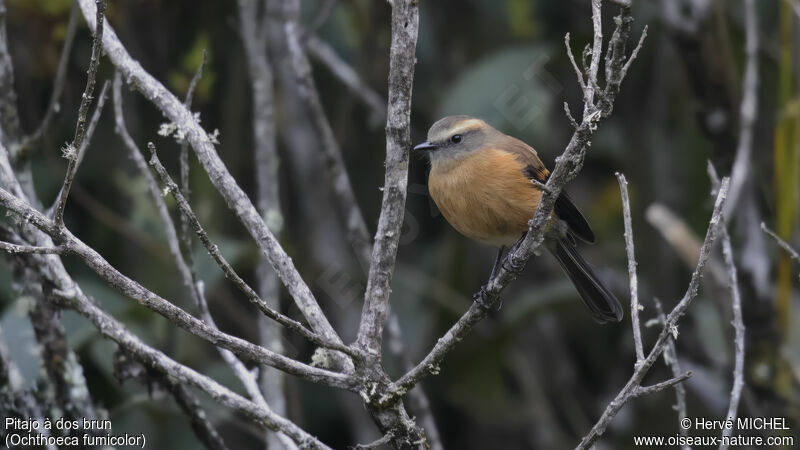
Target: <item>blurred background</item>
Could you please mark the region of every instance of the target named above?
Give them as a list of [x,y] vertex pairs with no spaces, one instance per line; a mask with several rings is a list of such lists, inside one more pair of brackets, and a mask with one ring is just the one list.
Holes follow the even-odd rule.
[[[686,291],[697,243],[678,251],[646,217],[651,204],[665,205],[701,240],[712,210],[707,160],[723,175],[729,174],[737,148],[745,55],[744,10],[740,0],[635,1],[632,44],[648,24],[648,39],[623,84],[611,117],[599,126],[582,172],[566,189],[593,227],[599,243],[581,249],[626,306],[629,297],[620,194],[614,172],[624,172],[629,182],[644,323],[655,317],[654,296],[670,310]],[[423,382],[445,448],[573,448],[631,375],[635,358],[628,311],[622,324],[596,325],[552,257],[546,254],[531,260],[522,276],[503,292],[504,303],[446,358],[439,375]],[[449,114],[471,114],[532,145],[550,168],[573,132],[562,108],[566,100],[577,116],[582,108],[580,91],[563,46],[568,31],[576,56],[591,38],[590,1],[442,0],[422,2],[412,114],[412,140],[419,143],[434,120]],[[757,1],[759,85],[750,175],[729,220],[747,328],[745,382],[740,415],[786,417],[797,442],[800,413],[800,306],[798,302],[798,268],[758,227],[762,221],[799,249],[797,221],[800,162],[800,1]],[[192,103],[207,131],[220,130],[218,153],[247,193],[255,192],[250,84],[235,2],[116,0],[108,2],[107,18],[134,59],[182,99],[206,49],[209,58]],[[278,236],[346,343],[355,338],[366,278],[348,242],[329,189],[317,138],[281,51],[270,45],[275,84],[282,227]],[[127,275],[191,312],[194,307],[168,252],[162,226],[143,179],[116,135],[110,99],[80,169],[66,213],[67,227]],[[496,249],[469,241],[450,228],[426,192],[427,161],[411,154],[406,218],[391,298],[411,361],[418,361],[469,306],[472,295],[488,276]],[[112,364],[116,345],[102,338],[90,323],[68,310],[61,315],[70,345],[78,355],[94,401],[111,418],[115,433],[145,433],[154,448],[190,449],[200,447],[186,419],[169,396],[135,380],[117,381]],[[700,294],[681,323],[677,352],[681,367],[695,373],[686,385],[688,417],[724,418],[732,383],[733,347],[730,298],[726,286],[711,274],[705,276]],[[22,126],[28,132],[37,126],[48,104],[70,13],[69,0],[6,0],[8,36]],[[375,231],[380,204],[385,152],[384,113],[342,85],[327,65],[312,57],[313,73],[371,234]],[[390,5],[368,0],[304,0],[301,17],[386,103]],[[65,257],[66,268],[85,290],[147,343],[239,392],[242,388],[215,349],[106,286],[75,257]],[[286,377],[284,390],[289,418],[336,449],[380,437],[357,396]],[[80,18],[59,113],[31,160],[38,197],[47,205],[56,197],[67,164],[60,149],[71,140],[91,49],[90,32]],[[259,251],[191,155],[192,205],[212,238],[244,278],[255,285]],[[631,401],[613,422],[597,448],[632,448],[632,435],[679,433],[673,389]],[[25,297],[18,294],[9,264],[0,263],[0,323],[7,346],[29,383],[35,385],[40,366]],[[257,342],[256,313],[198,244],[194,254],[213,314],[221,330]],[[157,133],[165,119],[148,101],[125,87],[125,119],[139,147],[153,140],[170,172],[177,177],[179,144]],[[249,422],[200,396],[230,448],[264,448],[263,433]],[[283,338],[287,355],[309,361],[313,348],[296,335]],[[670,370],[660,361],[645,380],[648,385],[670,377]],[[395,357],[387,353],[385,365],[394,378],[405,372]],[[604,27],[609,37],[617,7],[604,7]],[[301,316],[284,291],[280,307],[293,318]],[[651,346],[660,327],[644,328],[645,350]],[[113,67],[104,59],[98,80],[113,78]],[[722,267],[721,252],[715,251],[712,266]]]

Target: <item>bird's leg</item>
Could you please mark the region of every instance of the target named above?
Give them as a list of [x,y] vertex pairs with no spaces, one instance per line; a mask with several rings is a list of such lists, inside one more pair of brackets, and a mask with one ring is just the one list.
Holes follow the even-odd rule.
[[498,251],[492,267],[491,272],[489,277],[490,281],[496,274],[497,268],[499,267],[502,256],[505,249],[505,246],[501,246]]
[[511,256],[519,247],[525,238],[528,232],[522,234],[522,235],[518,240],[511,248],[507,254],[505,259],[503,263],[505,268],[510,271],[516,274],[520,274],[524,270],[526,266],[526,261],[522,261],[521,263],[515,263],[511,257]]
[[[474,296],[474,301],[478,303],[478,305],[487,310],[491,309],[488,303],[487,294],[486,290],[487,286],[486,284],[481,286],[480,290]],[[500,265],[501,259],[506,246],[501,246],[499,249],[493,264],[489,278],[489,280],[493,279],[496,274],[497,269]],[[502,300],[501,298],[497,310],[499,310],[502,306]]]

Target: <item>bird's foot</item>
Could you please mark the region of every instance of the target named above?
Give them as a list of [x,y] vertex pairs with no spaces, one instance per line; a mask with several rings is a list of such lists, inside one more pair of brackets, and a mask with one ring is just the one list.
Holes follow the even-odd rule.
[[508,257],[504,260],[503,265],[505,269],[518,275],[525,269],[527,262],[523,260],[519,262],[515,261],[513,257],[511,257],[512,253],[510,251]]
[[[482,285],[478,292],[473,295],[473,299],[480,307],[489,312],[493,310],[488,298],[487,285]],[[503,302],[502,298],[498,298],[498,302],[494,311],[498,311],[501,309]]]

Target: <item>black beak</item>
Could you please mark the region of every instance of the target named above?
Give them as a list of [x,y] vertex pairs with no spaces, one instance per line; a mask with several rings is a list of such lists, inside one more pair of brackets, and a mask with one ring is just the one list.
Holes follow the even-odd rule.
[[437,146],[436,145],[430,142],[424,142],[414,147],[414,151],[416,151],[433,150],[437,148]]

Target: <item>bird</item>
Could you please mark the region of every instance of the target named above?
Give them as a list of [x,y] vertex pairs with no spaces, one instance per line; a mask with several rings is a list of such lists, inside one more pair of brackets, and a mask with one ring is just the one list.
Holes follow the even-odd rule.
[[[532,218],[542,197],[542,189],[533,182],[545,183],[550,174],[534,149],[522,141],[499,131],[480,119],[464,115],[446,116],[434,123],[428,131],[427,140],[414,147],[414,153],[427,155],[430,162],[428,188],[430,195],[445,218],[460,233],[478,242],[499,246],[492,272],[492,277],[506,247],[511,246],[513,251],[528,231],[528,223]],[[612,292],[600,281],[592,267],[578,252],[577,240],[594,244],[595,236],[587,221],[563,190],[555,201],[554,209],[545,234],[545,247],[554,255],[597,323],[618,322],[624,317],[622,307]],[[486,308],[485,292],[482,287],[475,300]],[[525,267],[511,267],[517,273]]]

